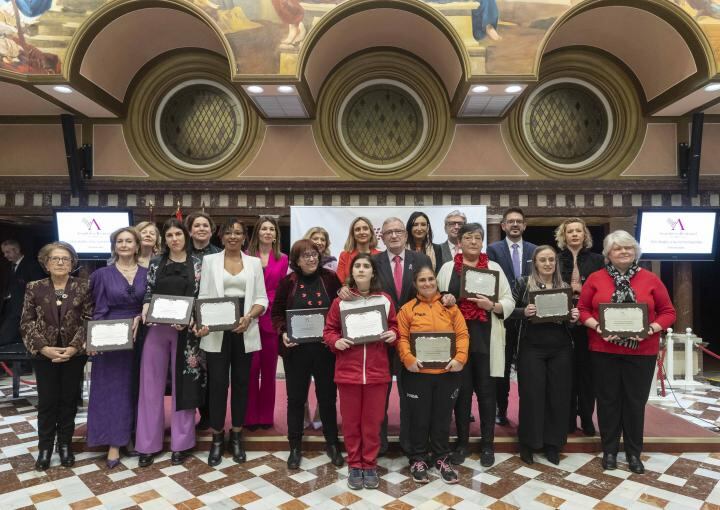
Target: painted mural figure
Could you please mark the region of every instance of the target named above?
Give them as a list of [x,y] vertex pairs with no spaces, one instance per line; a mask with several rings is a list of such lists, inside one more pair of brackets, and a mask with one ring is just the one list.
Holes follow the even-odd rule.
[[279,48],[284,49],[289,49],[300,44],[304,39],[306,35],[306,29],[303,23],[305,11],[298,0],[272,0],[272,4],[278,15],[283,22],[288,24],[289,28],[287,37],[281,41]]
[[60,65],[59,58],[55,55],[46,53],[25,41],[24,27],[32,22],[32,19],[36,18],[49,10],[52,5],[52,0],[3,0],[0,4],[0,68],[5,68],[13,71],[25,73],[54,74],[60,74]]

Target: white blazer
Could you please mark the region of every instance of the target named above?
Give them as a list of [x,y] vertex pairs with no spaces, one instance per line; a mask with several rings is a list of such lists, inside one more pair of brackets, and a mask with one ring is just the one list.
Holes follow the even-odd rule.
[[[499,272],[499,293],[498,301],[502,306],[503,313],[501,319],[494,313],[490,313],[491,319],[490,352],[490,373],[491,377],[503,377],[505,368],[505,332],[504,319],[508,318],[515,308],[515,302],[513,298],[509,283],[500,265],[493,261],[488,261],[488,269],[494,270]],[[437,283],[440,291],[448,291],[451,277],[454,270],[454,260],[444,263],[440,269],[437,276]]]
[[[264,280],[261,259],[241,253],[243,265],[243,271],[246,275],[246,285],[244,303],[244,315],[248,314],[253,305],[259,305],[264,307],[264,312],[268,307],[268,300]],[[223,280],[224,266],[224,250],[219,253],[204,255],[202,265],[200,287],[198,298],[216,298],[225,296]],[[246,353],[257,351],[261,349],[259,325],[255,318],[243,335]],[[210,333],[201,339],[200,348],[207,352],[221,352],[224,331],[209,332]]]

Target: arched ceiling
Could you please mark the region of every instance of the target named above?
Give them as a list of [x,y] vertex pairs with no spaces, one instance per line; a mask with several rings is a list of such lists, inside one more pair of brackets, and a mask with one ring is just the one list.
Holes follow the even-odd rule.
[[564,47],[573,46],[591,46],[601,49],[623,61],[634,73],[642,87],[647,101],[651,100],[697,72],[694,56],[686,42],[674,27],[658,16],[642,9],[622,6],[610,6],[597,8],[583,12],[565,22],[551,37],[545,48],[545,53]]
[[128,86],[137,73],[144,65],[157,56],[171,50],[181,48],[200,48],[209,50],[226,57],[225,51],[217,36],[207,24],[189,13],[169,8],[146,8],[132,11],[117,18],[102,29],[92,40],[82,60],[79,74],[123,103]]
[[428,63],[437,73],[447,92],[448,97],[452,98],[463,77],[462,63],[450,39],[434,24],[417,14],[403,10],[387,8],[378,8],[358,12],[340,20],[323,33],[312,48],[304,70],[304,76],[312,95],[316,100],[322,84],[333,68],[347,57],[360,51],[374,47],[393,47],[408,51]]

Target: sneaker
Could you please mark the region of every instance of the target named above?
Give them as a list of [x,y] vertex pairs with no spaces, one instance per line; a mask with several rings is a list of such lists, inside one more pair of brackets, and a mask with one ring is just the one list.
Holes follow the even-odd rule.
[[458,482],[458,473],[452,467],[448,462],[447,456],[442,458],[437,459],[435,463],[435,467],[439,473],[443,481],[448,484],[454,484]]
[[363,484],[364,488],[369,489],[376,489],[379,485],[379,478],[376,469],[364,469],[363,472]]
[[362,469],[358,468],[350,468],[347,482],[349,488],[354,490],[358,490],[363,488],[363,473]]
[[410,471],[412,475],[413,480],[417,483],[424,484],[430,482],[427,471],[428,467],[426,463],[422,461],[416,461],[410,466]]

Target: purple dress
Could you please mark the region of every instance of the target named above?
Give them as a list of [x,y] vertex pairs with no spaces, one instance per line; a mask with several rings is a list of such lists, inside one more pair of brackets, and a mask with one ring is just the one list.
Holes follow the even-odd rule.
[[[133,402],[132,391],[133,380],[134,354],[132,350],[106,352],[92,358],[91,385],[88,410],[87,437],[88,446],[125,446],[130,440],[137,403]],[[90,279],[95,308],[93,320],[101,320],[130,318],[140,315],[146,286],[147,269],[139,266],[132,285],[128,285],[127,281],[114,264],[94,271]]]

